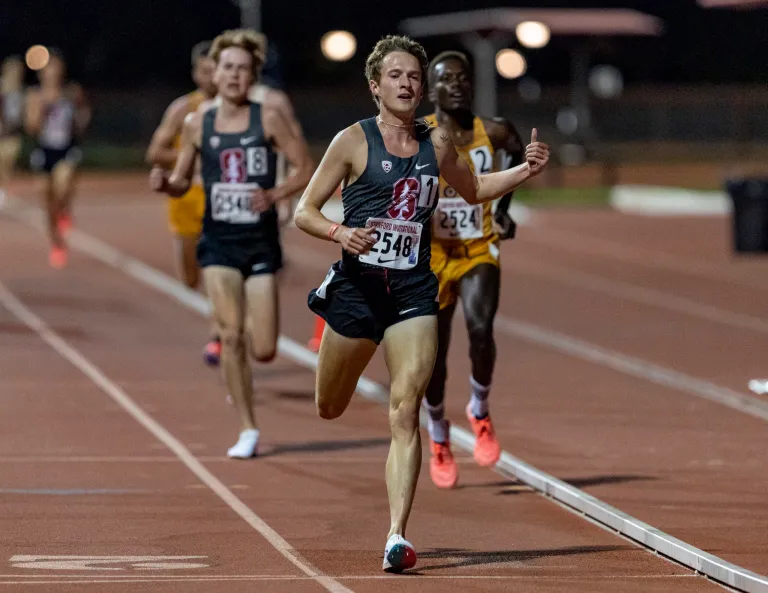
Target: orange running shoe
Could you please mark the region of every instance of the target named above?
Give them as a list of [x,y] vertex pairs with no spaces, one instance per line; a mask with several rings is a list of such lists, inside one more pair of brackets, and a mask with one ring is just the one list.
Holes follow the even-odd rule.
[[454,488],[458,481],[458,468],[450,448],[450,443],[438,443],[430,439],[431,448],[430,471],[430,475],[433,482],[438,488],[449,489]]
[[57,224],[59,232],[65,237],[68,235],[72,227],[72,220],[70,214],[62,213],[58,215],[58,220]]
[[68,259],[68,254],[65,248],[61,247],[52,247],[50,252],[49,259],[49,263],[53,268],[57,269],[61,269],[66,266]]
[[466,409],[466,414],[476,438],[474,450],[474,460],[481,466],[486,467],[490,467],[494,466],[500,457],[501,450],[499,442],[496,438],[492,423],[489,415],[482,419],[478,419],[472,414],[469,404]]
[[206,344],[203,355],[205,364],[214,367],[219,366],[222,348],[220,339],[216,336]]

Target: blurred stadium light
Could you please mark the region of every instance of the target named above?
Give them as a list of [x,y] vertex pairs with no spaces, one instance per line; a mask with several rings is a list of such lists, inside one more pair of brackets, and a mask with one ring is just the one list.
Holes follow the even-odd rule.
[[352,58],[356,51],[357,43],[355,36],[347,31],[336,30],[327,32],[321,39],[321,48],[322,52],[326,58],[332,61],[347,61]]
[[49,51],[44,45],[32,45],[27,51],[25,55],[25,60],[27,65],[30,69],[35,71],[40,70],[48,64],[50,56]]
[[521,45],[525,47],[537,49],[546,46],[550,40],[551,34],[549,28],[546,24],[534,21],[526,21],[517,25],[516,30],[516,36]]
[[[531,21],[544,24],[552,35],[578,37],[623,36],[657,36],[663,33],[663,23],[659,18],[630,9],[522,9],[502,8],[469,11],[410,18],[399,23],[401,31],[414,37],[422,37],[440,35],[460,35],[463,43],[472,54],[475,68],[476,106],[478,112],[490,116],[497,115],[496,67],[495,58],[497,51],[503,47],[521,23]],[[585,134],[588,130],[590,118],[588,78],[589,74],[589,53],[584,43],[576,43],[571,50],[572,106],[579,119],[579,127]]]
[[524,75],[527,69],[527,63],[524,56],[519,52],[513,49],[503,49],[496,54],[496,67],[499,74],[504,77],[510,79],[515,79]]

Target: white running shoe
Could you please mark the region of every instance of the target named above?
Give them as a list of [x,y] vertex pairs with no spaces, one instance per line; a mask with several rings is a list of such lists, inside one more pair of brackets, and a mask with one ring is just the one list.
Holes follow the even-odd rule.
[[416,552],[412,544],[407,541],[400,535],[395,534],[390,537],[387,542],[385,548],[383,566],[383,570],[387,572],[399,573],[406,569],[411,568],[416,565],[417,557]]
[[230,458],[236,458],[245,459],[257,456],[258,452],[258,448],[259,430],[255,429],[249,429],[241,432],[237,443],[227,451],[227,456]]

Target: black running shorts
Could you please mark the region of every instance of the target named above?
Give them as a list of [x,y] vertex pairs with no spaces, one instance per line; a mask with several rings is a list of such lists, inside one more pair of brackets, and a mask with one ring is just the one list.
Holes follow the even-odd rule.
[[57,164],[63,161],[68,161],[75,165],[79,164],[82,158],[82,151],[76,146],[73,145],[63,149],[44,148],[39,146],[33,149],[30,155],[30,166],[32,170],[39,173],[43,172],[47,173],[51,173]]
[[197,259],[201,268],[212,266],[223,266],[239,270],[245,279],[251,276],[263,274],[276,274],[283,266],[282,250],[279,240],[227,241],[204,235],[200,238],[197,248]]
[[332,266],[322,284],[308,294],[308,306],[314,313],[323,318],[334,331],[343,336],[351,338],[364,338],[380,344],[388,327],[402,321],[421,316],[436,315],[438,311],[438,279],[432,272],[412,274],[387,274],[377,269],[348,269],[340,260]]

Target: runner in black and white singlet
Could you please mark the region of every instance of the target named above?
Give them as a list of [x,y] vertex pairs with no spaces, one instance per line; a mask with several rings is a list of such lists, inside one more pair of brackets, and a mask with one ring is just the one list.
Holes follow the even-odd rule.
[[418,152],[407,158],[399,157],[388,152],[376,118],[359,121],[367,146],[367,163],[362,175],[354,182],[343,186],[344,227],[372,228],[375,243],[367,254],[353,255],[344,249],[341,261],[332,267],[322,285],[310,294],[309,306],[338,332],[350,338],[366,338],[380,344],[388,327],[409,318],[436,314],[438,307],[436,298],[437,280],[430,268],[430,221],[436,205],[439,173],[429,128],[424,122],[417,122],[415,138],[418,142]]
[[71,226],[71,203],[74,186],[75,170],[81,159],[81,153],[78,144],[90,121],[91,113],[82,89],[77,83],[65,84],[65,65],[62,57],[56,51],[51,51],[48,64],[39,72],[40,86],[28,92],[25,124],[28,133],[37,143],[30,156],[30,165],[34,171],[45,175],[45,191],[48,214],[49,230],[52,247],[49,261],[53,267],[61,268],[66,264],[67,255],[64,238]]
[[202,268],[218,265],[239,270],[244,279],[260,274],[275,274],[282,266],[282,255],[279,237],[276,206],[272,202],[263,212],[256,208],[252,200],[255,190],[275,188],[276,170],[276,154],[266,137],[262,124],[262,106],[249,102],[249,122],[246,131],[234,133],[217,132],[215,125],[220,106],[215,105],[202,115],[202,139],[200,148],[201,172],[206,199],[202,233],[198,246],[198,260]]
[[[315,237],[341,243],[342,259],[333,265],[321,285],[309,293],[309,307],[328,322],[320,346],[316,383],[316,404],[321,418],[338,418],[348,406],[360,377],[381,342],[390,376],[390,425],[393,437],[386,468],[391,522],[384,553],[383,570],[398,572],[416,565],[416,552],[404,536],[421,465],[421,444],[419,430],[419,407],[436,359],[437,337],[438,282],[430,268],[430,219],[436,207],[439,176],[443,178],[472,205],[500,197],[539,173],[548,162],[549,148],[536,140],[535,129],[523,165],[501,172],[476,176],[456,151],[449,133],[438,125],[428,131],[414,116],[423,93],[428,61],[422,46],[405,36],[388,36],[378,42],[366,63],[366,76],[380,115],[348,127],[334,138],[298,206],[294,218],[297,227]],[[320,211],[341,183],[344,224],[331,223]]]
[[[256,105],[248,100],[247,93],[255,79],[263,58],[258,38],[246,30],[225,31],[213,41],[210,55],[216,63],[214,80],[218,90],[217,99],[187,116],[182,132],[182,145],[171,176],[158,165],[150,173],[150,188],[177,197],[187,193],[194,174],[195,162],[199,155],[206,202],[202,231],[197,254],[221,339],[221,364],[223,375],[239,417],[240,431],[237,443],[227,451],[230,458],[248,458],[257,455],[259,435],[252,408],[253,389],[250,366],[247,359],[247,342],[254,358],[260,362],[270,362],[276,355],[278,334],[278,296],[276,274],[282,263],[275,203],[303,190],[312,174],[313,167],[304,138],[293,134],[279,114],[269,107]],[[276,150],[283,151],[295,170],[280,187],[275,187]]]

